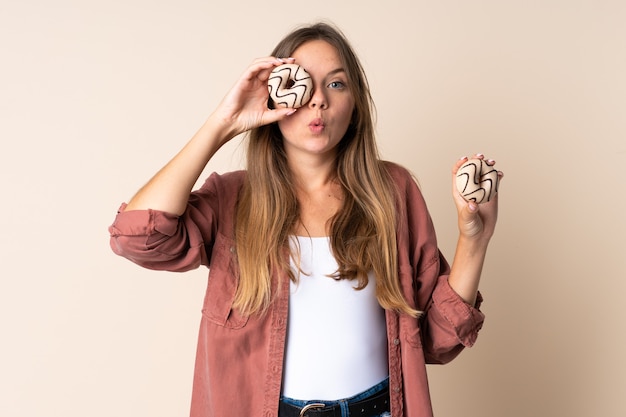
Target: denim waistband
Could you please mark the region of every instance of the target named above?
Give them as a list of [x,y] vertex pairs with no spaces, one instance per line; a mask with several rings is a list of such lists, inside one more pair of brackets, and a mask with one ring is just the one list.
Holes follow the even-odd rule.
[[320,400],[316,399],[308,400],[295,399],[287,397],[281,396],[280,400],[285,403],[301,408],[302,408],[309,404],[316,403],[323,404],[329,407],[335,406],[339,406],[342,413],[342,417],[349,417],[349,407],[353,404],[375,395],[388,388],[389,384],[389,380],[388,378],[362,392],[353,396],[347,398],[336,400]]

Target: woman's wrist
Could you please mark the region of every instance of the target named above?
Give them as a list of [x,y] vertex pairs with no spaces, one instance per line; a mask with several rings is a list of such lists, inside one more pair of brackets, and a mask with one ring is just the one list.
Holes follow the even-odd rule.
[[220,147],[239,134],[233,127],[232,121],[225,119],[216,113],[212,113],[207,119],[200,130],[204,132],[206,137],[212,139]]
[[463,254],[473,256],[478,255],[483,256],[487,251],[489,245],[490,239],[489,237],[479,236],[467,236],[460,234],[457,240],[457,253],[460,249]]

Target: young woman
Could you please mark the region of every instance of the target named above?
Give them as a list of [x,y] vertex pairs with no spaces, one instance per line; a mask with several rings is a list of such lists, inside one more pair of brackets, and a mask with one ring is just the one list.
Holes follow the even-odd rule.
[[[448,362],[473,343],[483,322],[478,285],[486,251],[497,220],[497,199],[479,206],[465,201],[456,191],[452,191],[458,211],[459,240],[451,269],[439,251],[433,226],[420,191],[409,172],[398,165],[380,160],[374,137],[371,94],[362,67],[342,33],[326,23],[295,29],[278,44],[271,56],[255,60],[192,139],[128,203],[122,205],[110,230],[112,250],[145,267],[180,272],[204,265],[210,269],[198,345],[191,411],[191,417],[256,416],[391,416],[424,417],[432,413],[424,364]],[[272,69],[286,62],[304,66],[313,79],[313,97],[300,109],[274,108],[268,100],[267,80]],[[224,143],[248,131],[247,170],[210,176],[200,190],[191,189],[208,162]],[[452,169],[454,175],[466,158],[460,159]]]

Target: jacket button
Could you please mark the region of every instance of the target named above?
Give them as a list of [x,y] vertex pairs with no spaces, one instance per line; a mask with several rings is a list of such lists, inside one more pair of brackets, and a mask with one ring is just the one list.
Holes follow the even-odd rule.
[[400,344],[400,340],[398,338],[394,338],[396,339],[393,339],[393,344],[397,346],[398,345]]

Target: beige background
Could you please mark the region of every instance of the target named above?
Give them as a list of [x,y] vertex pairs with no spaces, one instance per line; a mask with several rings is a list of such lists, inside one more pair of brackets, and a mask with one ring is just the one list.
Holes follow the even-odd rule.
[[[342,27],[360,54],[371,82],[379,116],[379,139],[384,157],[404,164],[418,175],[439,233],[441,248],[451,258],[456,234],[455,213],[449,193],[451,164],[462,155],[480,151],[496,159],[506,175],[501,192],[501,216],[481,284],[487,321],[477,345],[448,366],[429,368],[434,406],[439,417],[519,416],[622,417],[626,414],[626,336],[622,304],[626,287],[626,233],[623,162],[626,156],[626,3],[620,0],[470,1],[320,1],[291,5],[258,1],[40,0],[0,0],[0,118],[2,203],[0,217],[0,415],[8,417],[62,416],[67,417],[170,417],[187,415],[197,330],[205,281],[205,270],[182,275],[144,271],[109,251],[107,229],[118,207],[185,143],[252,59],[267,54],[285,33],[298,24],[327,18]],[[235,143],[222,150],[207,170],[225,171],[241,166],[241,147]]]

